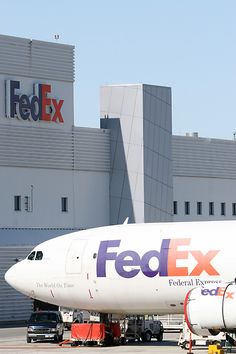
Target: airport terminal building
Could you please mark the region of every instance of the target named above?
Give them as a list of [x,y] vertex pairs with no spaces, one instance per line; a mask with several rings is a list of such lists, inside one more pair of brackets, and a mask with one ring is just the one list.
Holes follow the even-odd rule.
[[112,224],[122,223],[129,216],[129,222],[161,222],[191,220],[207,220],[232,219],[236,218],[236,198],[234,192],[236,185],[236,164],[235,159],[236,141],[200,138],[196,133],[185,136],[172,136],[172,115],[171,88],[144,84],[120,85],[103,86],[100,90],[100,129],[74,126],[74,98],[73,94],[74,72],[74,46],[44,42],[0,35],[0,194],[0,322],[26,320],[33,307],[33,301],[11,289],[4,281],[4,273],[15,262],[28,254],[36,244],[50,238],[77,230]]

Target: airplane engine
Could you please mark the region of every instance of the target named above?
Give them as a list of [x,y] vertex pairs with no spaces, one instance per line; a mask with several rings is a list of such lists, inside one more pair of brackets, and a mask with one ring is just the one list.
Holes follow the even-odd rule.
[[184,309],[186,322],[189,328],[194,334],[202,336],[211,335],[216,335],[221,331],[225,331],[230,332],[235,331],[236,327],[236,284],[216,284],[218,285],[213,285],[202,288],[195,288],[189,291],[185,299]]

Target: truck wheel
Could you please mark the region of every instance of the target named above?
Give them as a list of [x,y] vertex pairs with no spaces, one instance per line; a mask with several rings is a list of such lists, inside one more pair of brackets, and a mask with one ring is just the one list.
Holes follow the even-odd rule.
[[125,337],[121,337],[120,339],[120,343],[121,345],[125,345],[126,343],[126,338]]
[[150,342],[152,337],[152,333],[150,331],[146,331],[142,336],[142,341],[145,342]]
[[157,340],[160,341],[164,340],[163,339],[163,332],[160,332],[157,336]]
[[54,341],[55,343],[59,343],[60,342],[60,338],[59,335],[55,335],[54,337]]
[[188,350],[190,347],[190,343],[188,341],[184,341],[182,345],[182,349]]
[[31,343],[31,338],[29,338],[28,335],[26,339],[27,343]]

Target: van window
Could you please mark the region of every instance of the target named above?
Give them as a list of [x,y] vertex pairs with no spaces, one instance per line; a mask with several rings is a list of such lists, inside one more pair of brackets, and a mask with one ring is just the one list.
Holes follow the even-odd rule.
[[56,313],[47,313],[41,312],[43,313],[33,313],[30,318],[30,322],[56,322],[58,321],[58,317]]

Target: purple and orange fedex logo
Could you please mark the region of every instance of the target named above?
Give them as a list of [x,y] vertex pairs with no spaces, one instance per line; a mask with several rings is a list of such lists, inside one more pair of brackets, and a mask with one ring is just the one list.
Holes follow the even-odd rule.
[[225,287],[216,287],[218,288],[209,289],[207,288],[201,289],[201,294],[204,296],[214,296],[225,297],[227,299],[234,299],[234,292],[227,291]]
[[[138,275],[138,273],[142,272],[144,276],[151,278],[159,275],[160,277],[171,276],[199,276],[205,271],[210,276],[216,276],[220,274],[211,263],[214,258],[218,254],[219,250],[210,250],[204,254],[199,250],[188,250],[191,242],[191,238],[183,238],[179,239],[163,239],[161,243],[160,250],[150,250],[142,255],[133,250],[127,250],[119,253],[119,248],[122,240],[111,240],[101,241],[100,244],[97,257],[97,277],[107,277],[107,266],[108,262],[113,262],[115,270],[122,278],[132,278]],[[190,271],[188,265],[189,254],[194,258],[195,262],[194,268]],[[150,262],[157,260],[159,265],[154,268],[150,266]],[[182,262],[186,261],[186,266],[177,266],[177,263],[180,259]],[[187,250],[178,249],[182,246],[186,246]]]
[[58,100],[54,98],[50,98],[48,95],[50,94],[52,89],[50,84],[34,84],[34,94],[30,95],[22,94],[19,93],[20,87],[20,81],[6,80],[6,117],[11,118],[18,118],[23,120],[40,121],[40,120],[45,121],[59,123],[64,123],[64,120],[61,111],[64,100]]

